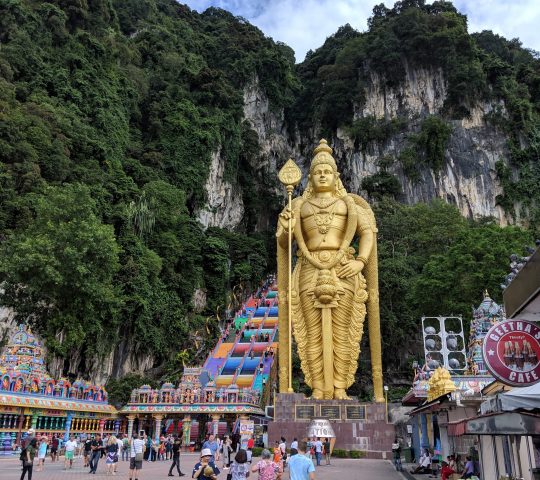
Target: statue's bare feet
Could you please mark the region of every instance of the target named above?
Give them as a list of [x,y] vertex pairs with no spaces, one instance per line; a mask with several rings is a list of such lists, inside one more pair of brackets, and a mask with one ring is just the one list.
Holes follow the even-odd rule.
[[312,397],[310,398],[317,399],[323,399],[324,395],[323,391],[319,389],[315,388],[312,392]]
[[344,400],[350,400],[350,398],[346,393],[345,389],[337,388],[335,389],[334,390],[334,397],[335,399]]

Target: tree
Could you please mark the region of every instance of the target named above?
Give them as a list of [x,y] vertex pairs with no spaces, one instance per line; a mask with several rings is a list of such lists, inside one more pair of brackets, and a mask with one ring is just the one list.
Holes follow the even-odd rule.
[[103,351],[107,344],[115,340],[104,332],[116,326],[118,308],[120,304],[119,291],[113,280],[119,268],[119,248],[111,226],[102,224],[96,213],[96,206],[87,187],[78,184],[72,185],[67,184],[61,187],[47,187],[42,194],[32,195],[30,207],[34,212],[34,218],[27,228],[14,234],[0,248],[0,274],[5,288],[0,297],[0,303],[14,308],[19,320],[28,320],[46,333],[48,349],[54,354],[65,355],[72,349],[85,345],[88,350]]

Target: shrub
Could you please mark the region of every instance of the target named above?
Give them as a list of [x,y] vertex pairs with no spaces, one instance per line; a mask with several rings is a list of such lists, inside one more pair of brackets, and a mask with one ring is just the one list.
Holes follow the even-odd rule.
[[348,453],[350,458],[358,459],[360,458],[364,458],[366,457],[366,453],[365,451],[355,450],[350,450]]
[[253,447],[252,449],[252,453],[253,457],[260,457],[262,453],[263,449],[264,448],[258,447]]
[[339,458],[346,458],[348,457],[348,453],[346,450],[342,449],[334,449],[332,453],[332,456]]

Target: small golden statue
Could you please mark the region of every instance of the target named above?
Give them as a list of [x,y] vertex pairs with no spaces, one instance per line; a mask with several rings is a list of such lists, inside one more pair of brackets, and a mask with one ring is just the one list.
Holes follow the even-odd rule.
[[[278,287],[280,302],[279,316],[280,346],[279,352],[280,392],[291,392],[290,331],[291,322],[306,383],[313,389],[312,396],[316,399],[348,399],[346,389],[354,382],[364,321],[367,311],[375,402],[384,402],[383,392],[378,292],[378,283],[375,217],[368,203],[357,195],[347,193],[340,179],[336,164],[326,140],[322,139],[314,152],[307,185],[303,195],[292,200],[279,216],[277,232]],[[299,180],[294,171],[295,163],[289,159],[280,178],[290,193]],[[290,237],[294,237],[297,247],[297,262],[291,277],[289,256],[292,248]],[[359,244],[357,256],[352,245],[356,236]]]

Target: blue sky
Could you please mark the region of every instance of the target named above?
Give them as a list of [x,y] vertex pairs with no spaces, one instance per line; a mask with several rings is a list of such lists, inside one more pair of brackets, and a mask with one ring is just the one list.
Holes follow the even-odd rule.
[[[307,51],[321,46],[325,39],[336,31],[339,26],[349,23],[356,29],[363,31],[367,28],[367,18],[371,15],[372,7],[383,0],[187,0],[182,2],[199,11],[203,11],[210,6],[220,7],[245,18],[275,40],[284,42],[295,50],[297,61],[302,61]],[[518,37],[525,47],[540,51],[540,0],[454,0],[454,4],[460,12],[467,14],[469,23],[469,31],[474,32],[489,29],[509,39]],[[394,2],[386,0],[385,5],[390,8]]]

